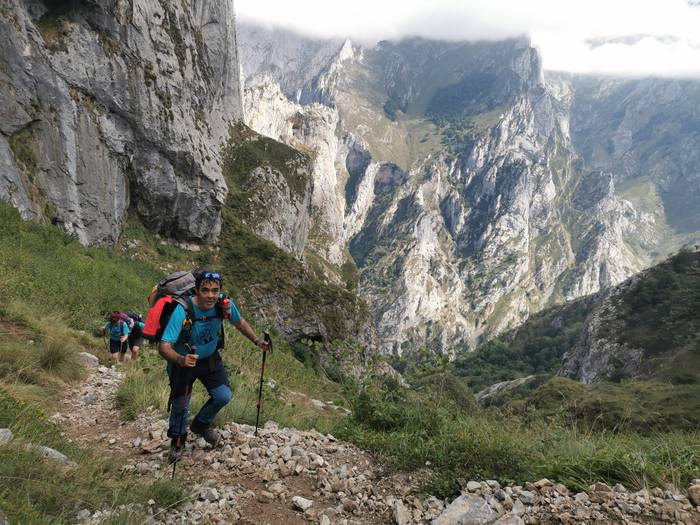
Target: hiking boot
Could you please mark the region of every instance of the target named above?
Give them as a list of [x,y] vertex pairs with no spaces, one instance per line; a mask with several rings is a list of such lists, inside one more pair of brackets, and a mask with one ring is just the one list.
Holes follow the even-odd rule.
[[220,436],[217,431],[216,431],[210,427],[199,424],[197,420],[195,419],[190,426],[190,430],[201,437],[210,445],[214,448],[218,445],[220,440]]

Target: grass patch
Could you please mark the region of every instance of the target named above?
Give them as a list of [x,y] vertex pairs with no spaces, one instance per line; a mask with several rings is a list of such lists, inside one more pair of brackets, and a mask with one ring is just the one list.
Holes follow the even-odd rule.
[[38,161],[33,146],[34,138],[32,134],[31,127],[25,127],[25,128],[8,137],[8,142],[18,165],[21,171],[26,174],[30,182],[35,182],[38,169]]
[[0,345],[3,350],[0,354],[0,384],[20,398],[29,401],[41,401],[46,398],[53,399],[66,383],[82,378],[83,368],[77,357],[78,352],[87,350],[96,353],[96,340],[83,333],[75,332],[62,325],[60,317],[35,317],[25,305],[14,303],[0,307]]
[[[11,523],[74,523],[76,514],[80,509],[99,510],[110,510],[129,503],[147,504],[148,499],[154,498],[159,506],[165,507],[183,499],[184,492],[181,486],[175,483],[159,481],[147,484],[131,476],[124,477],[120,472],[118,462],[101,454],[80,447],[63,439],[60,428],[48,421],[40,408],[35,404],[19,402],[0,388],[0,427],[9,427],[14,434],[14,438],[9,444],[0,446],[0,498],[3,502],[3,509]],[[64,466],[42,458],[29,444],[51,447],[68,456],[77,466]]]
[[648,381],[641,381],[587,385],[561,377],[555,377],[539,387],[523,401],[516,401],[510,404],[514,411],[535,410],[537,417],[558,418],[587,428],[615,432],[626,432],[630,431],[644,435],[673,430],[694,432],[700,430],[700,384],[678,385]]
[[149,264],[117,255],[110,249],[81,246],[77,240],[53,227],[22,221],[17,211],[9,204],[2,202],[0,208],[0,273],[4,277],[0,281],[0,293],[5,301],[23,303],[31,307],[32,317],[60,318],[69,328],[84,329],[98,325],[105,313],[116,309],[143,310],[150,287],[162,277],[162,273]]
[[429,465],[430,476],[423,490],[442,497],[458,494],[461,484],[470,479],[496,479],[506,483],[521,483],[544,477],[564,483],[574,490],[586,490],[591,483],[602,480],[611,484],[622,483],[629,488],[661,486],[685,487],[700,469],[700,433],[696,431],[657,432],[646,435],[630,432],[593,431],[588,427],[557,418],[547,420],[540,418],[524,419],[513,413],[495,410],[464,413],[425,397],[416,397],[415,392],[384,386],[369,395],[359,394],[355,399],[354,416],[341,421],[334,430],[335,435],[354,442],[361,447],[381,454],[393,468],[411,470],[422,469]]

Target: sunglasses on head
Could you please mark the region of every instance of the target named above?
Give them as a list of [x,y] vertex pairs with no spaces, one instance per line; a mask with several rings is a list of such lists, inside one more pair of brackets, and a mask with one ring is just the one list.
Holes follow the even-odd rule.
[[204,272],[201,276],[201,280],[210,280],[221,281],[222,279],[220,274],[216,272]]

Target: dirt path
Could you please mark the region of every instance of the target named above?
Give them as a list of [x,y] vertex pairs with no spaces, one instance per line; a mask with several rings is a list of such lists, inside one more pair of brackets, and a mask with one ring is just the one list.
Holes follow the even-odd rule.
[[[184,459],[178,464],[177,475],[192,491],[194,501],[166,514],[168,520],[183,518],[193,521],[262,524],[348,523],[381,524],[393,522],[390,507],[381,501],[382,493],[372,484],[377,478],[371,457],[356,448],[315,432],[302,432],[290,429],[278,429],[275,424],[269,422],[256,438],[253,434],[253,428],[245,425],[230,424],[221,429],[222,443],[215,451],[200,441],[190,438]],[[96,447],[114,455],[125,465],[124,469],[140,476],[155,478],[169,477],[172,471],[165,458],[169,441],[166,436],[167,422],[155,411],[143,414],[133,421],[123,421],[115,407],[116,392],[124,374],[111,368],[101,366],[93,369],[84,382],[69,391],[61,402],[61,411],[52,418],[62,425],[70,439],[89,447]],[[291,500],[297,496],[313,501],[312,507],[302,512]]]
[[[409,476],[383,473],[370,455],[329,435],[279,428],[269,421],[256,437],[249,425],[228,424],[220,430],[222,444],[213,450],[201,440],[189,439],[184,459],[178,464],[178,478],[185,481],[192,499],[174,509],[149,508],[154,518],[148,523],[238,523],[250,525],[306,524],[339,525],[419,524],[450,525],[457,523],[486,523],[495,525],[574,524],[612,524],[647,525],[661,523],[700,525],[700,483],[697,479],[684,494],[656,489],[632,492],[619,485],[612,487],[597,482],[588,493],[571,494],[564,486],[545,479],[519,486],[502,486],[496,481],[466,481],[461,496],[450,503],[431,497],[421,499],[410,494],[417,481]],[[83,383],[65,394],[61,411],[52,418],[62,425],[70,439],[113,455],[124,464],[124,471],[149,479],[168,478],[172,471],[165,461],[170,440],[166,437],[167,422],[154,410],[140,415],[134,421],[122,422],[115,407],[115,396],[123,376],[118,370],[95,366]],[[98,512],[84,517],[82,524],[99,524],[107,516]]]

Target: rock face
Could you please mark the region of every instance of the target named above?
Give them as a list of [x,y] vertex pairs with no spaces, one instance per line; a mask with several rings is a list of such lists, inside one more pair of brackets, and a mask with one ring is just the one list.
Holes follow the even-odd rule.
[[[688,195],[700,190],[691,163],[683,163],[682,175],[675,176],[669,163],[682,143],[687,148],[700,138],[700,131],[677,111],[655,109],[653,100],[660,88],[656,84],[609,82],[543,74],[538,54],[524,39],[485,43],[450,43],[411,39],[367,49],[340,42],[309,40],[292,34],[247,28],[241,41],[249,123],[256,130],[297,147],[324,152],[312,171],[315,182],[314,209],[310,239],[323,239],[324,258],[336,264],[345,245],[362,272],[360,291],[371,306],[385,353],[401,353],[423,346],[451,355],[520,322],[546,306],[616,285],[687,241],[699,238],[694,211],[683,211],[680,188],[687,184]],[[687,136],[661,156],[644,154],[668,142],[676,122],[686,122]],[[666,82],[666,101],[695,94],[697,83]],[[628,137],[652,136],[652,122],[663,120],[665,139],[653,137],[643,144]],[[625,118],[619,125],[612,107],[624,101]],[[334,219],[339,209],[345,210],[343,224]],[[300,75],[285,66],[286,62],[299,65]],[[334,167],[328,160],[335,150]],[[655,174],[650,183],[647,168]]]
[[338,124],[338,114],[336,110],[319,104],[303,106],[291,102],[281,91],[277,83],[265,83],[246,88],[245,113],[247,124],[261,134],[281,141],[309,154],[311,175],[313,182],[310,217],[310,236],[308,247],[321,255],[329,262],[339,265],[345,261],[344,251],[345,247],[343,229],[344,202],[336,190],[340,186],[335,167],[335,161],[340,143],[334,132]]
[[614,375],[619,374],[623,377],[639,377],[645,351],[640,348],[633,348],[617,340],[617,331],[623,327],[624,320],[619,317],[616,306],[621,296],[640,279],[635,276],[605,295],[586,321],[578,341],[574,347],[564,355],[558,375],[576,379],[585,384],[590,384],[613,379]]
[[199,2],[132,1],[50,2],[11,0],[0,8],[0,191],[0,198],[12,202],[26,218],[41,218],[61,225],[85,243],[112,243],[118,238],[127,209],[132,206],[146,225],[170,237],[185,240],[213,241],[217,236],[221,225],[220,211],[226,192],[220,168],[219,149],[228,136],[228,126],[242,116],[233,4],[230,0],[207,0]]
[[311,217],[311,199],[314,186],[309,159],[302,153],[254,132],[240,123],[231,128],[231,134],[223,156],[223,170],[228,178],[229,188],[235,201],[236,216],[253,229],[256,234],[274,243],[279,247],[301,259],[306,248]]

